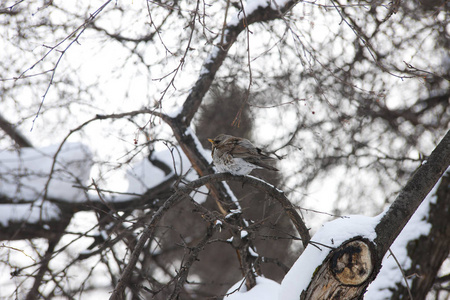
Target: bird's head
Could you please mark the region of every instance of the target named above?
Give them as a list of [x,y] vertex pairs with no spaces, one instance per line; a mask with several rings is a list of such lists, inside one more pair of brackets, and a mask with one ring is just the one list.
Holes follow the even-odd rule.
[[229,137],[230,137],[229,135],[221,134],[217,136],[213,139],[208,139],[208,140],[212,145],[213,147],[216,146]]

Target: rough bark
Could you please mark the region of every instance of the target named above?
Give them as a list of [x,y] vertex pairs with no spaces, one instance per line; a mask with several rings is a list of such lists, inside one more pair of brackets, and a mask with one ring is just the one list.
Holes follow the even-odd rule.
[[413,214],[439,179],[443,174],[450,164],[450,129],[445,136],[427,159],[414,174],[403,189],[375,229],[377,236],[375,242],[377,245],[377,254],[380,261],[383,258],[390,246],[409,220]]
[[[410,285],[411,293],[414,297],[414,300],[426,299],[426,297],[436,280],[437,274],[444,261],[449,256],[450,248],[450,171],[443,176],[436,193],[436,203],[430,203],[430,208],[428,217],[428,221],[431,225],[430,233],[426,236],[421,236],[417,239],[409,242],[407,248],[408,256],[411,260],[411,267],[404,271],[407,277],[413,276],[412,284]],[[393,291],[391,299],[408,299],[409,294],[404,284],[399,284],[397,290]]]
[[[379,223],[375,229],[377,236],[373,243],[355,237],[355,240],[343,243],[339,248],[333,250],[318,269],[306,291],[302,292],[301,299],[361,299],[369,283],[374,280],[381,267],[382,260],[390,246],[422,202],[450,164],[450,130],[425,162],[413,175]],[[423,255],[425,260],[439,266],[440,260],[430,259],[429,255]],[[424,288],[426,283],[416,282],[417,289]],[[448,244],[443,246],[447,251],[443,251],[440,256],[448,252]],[[440,241],[435,241],[433,246],[440,246]]]
[[341,300],[358,298],[365,290],[364,284],[368,279],[373,277],[375,255],[375,248],[374,244],[365,239],[358,238],[345,243],[330,253],[318,270],[315,275],[307,290],[303,292],[300,298],[302,300]]

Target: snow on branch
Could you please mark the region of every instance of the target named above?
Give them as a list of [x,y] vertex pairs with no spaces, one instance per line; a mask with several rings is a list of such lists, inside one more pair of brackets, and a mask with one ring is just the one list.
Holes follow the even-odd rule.
[[78,143],[67,143],[60,149],[59,154],[55,157],[60,145],[56,145],[38,149],[30,148],[22,148],[16,151],[5,151],[0,154],[0,201],[0,224],[1,230],[0,239],[19,239],[34,238],[43,236],[48,237],[55,233],[54,229],[62,219],[63,212],[60,207],[49,199],[69,204],[82,202],[86,200],[85,192],[76,186],[82,185],[89,179],[92,162],[92,155],[90,151],[85,145]]
[[[402,190],[397,198],[387,211],[374,218],[358,216],[335,220],[326,224],[313,237],[309,245],[285,277],[282,284],[280,295],[280,299],[324,299],[332,299],[336,297],[352,299],[361,297],[366,290],[369,283],[373,281],[381,267],[382,259],[409,220],[449,166],[450,162],[450,130],[432,153],[415,173]],[[419,233],[424,233],[425,227],[422,231],[414,230]]]
[[[431,206],[437,205],[438,197],[438,189],[442,188],[446,188],[441,185],[445,184],[445,180],[441,177],[411,218],[407,224],[390,248],[390,253],[387,253],[383,259],[381,270],[376,279],[371,283],[365,296],[368,299],[388,299],[392,297],[393,291],[397,290],[399,285],[404,284],[404,276],[401,269],[409,270],[413,267],[414,263],[408,252],[408,244],[413,241],[417,240],[422,236],[429,238],[433,238],[432,226],[430,218],[431,211]],[[450,169],[449,167],[443,176],[450,176]],[[408,281],[412,282],[414,278],[409,278]],[[419,278],[425,274],[419,274]],[[445,208],[442,213],[445,214]],[[436,256],[433,260],[437,260]]]
[[[85,200],[84,192],[78,188],[73,186],[83,184],[89,179],[92,162],[92,155],[89,149],[85,145],[77,143],[66,143],[57,156],[55,166],[53,170],[52,169],[55,154],[59,146],[55,145],[39,149],[27,148],[23,148],[18,151],[7,151],[0,153],[0,175],[1,179],[0,186],[0,194],[12,200],[10,202],[32,202],[42,198],[45,193],[48,198],[57,199],[61,201],[72,202],[77,202]],[[50,183],[46,184],[51,175]],[[47,185],[47,192],[44,190]]]
[[376,228],[377,237],[375,241],[378,248],[377,255],[380,260],[383,258],[387,251],[411,217],[445,171],[450,166],[450,129],[442,140],[427,159],[414,174],[400,193],[397,198],[383,217]]

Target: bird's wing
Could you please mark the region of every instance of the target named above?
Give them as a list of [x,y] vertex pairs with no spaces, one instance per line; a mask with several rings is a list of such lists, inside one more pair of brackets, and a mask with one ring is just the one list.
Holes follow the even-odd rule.
[[263,153],[261,149],[255,147],[249,140],[240,138],[230,137],[218,145],[222,153],[230,153],[233,157],[246,159],[247,158],[252,158],[266,160],[272,160],[275,159]]
[[248,158],[242,158],[246,161],[257,166],[261,167],[261,168],[270,170],[275,171],[280,171],[274,167],[273,167],[268,164],[262,162],[260,158],[250,157],[246,157]]
[[[263,153],[261,149],[254,146],[250,141],[246,139],[241,139],[232,154],[236,157],[244,158],[249,157],[253,157],[264,160],[271,160],[275,159]],[[240,148],[242,147],[243,149]]]
[[245,139],[237,139],[230,143],[231,147],[230,152],[233,156],[233,157],[240,158],[252,157],[256,157],[258,156],[258,152],[253,144],[249,141]]

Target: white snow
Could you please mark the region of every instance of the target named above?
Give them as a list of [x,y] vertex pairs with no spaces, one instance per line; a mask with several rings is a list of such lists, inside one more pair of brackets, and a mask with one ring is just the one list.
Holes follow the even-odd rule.
[[312,237],[311,242],[321,244],[309,245],[295,263],[282,281],[280,294],[278,299],[289,300],[298,300],[302,291],[306,289],[309,284],[314,272],[318,266],[320,266],[333,247],[339,246],[345,241],[356,236],[361,236],[372,241],[376,238],[375,227],[383,214],[375,217],[355,216],[351,216],[334,220],[323,225],[321,229]]
[[204,148],[203,147],[197,137],[197,136],[192,128],[193,127],[188,127],[185,132],[186,137],[187,136],[191,136],[191,137],[194,141],[196,145],[196,147],[198,151],[204,158],[207,162],[211,164],[212,162],[211,151]]
[[[238,200],[229,186],[227,182],[223,182],[223,185],[227,192],[227,193],[231,198],[231,199],[236,206],[237,208],[237,210],[230,210],[237,213],[241,213],[241,209],[242,209]],[[229,216],[228,214],[226,218]]]
[[170,168],[171,172],[165,175],[163,170],[155,166],[146,158],[132,165],[130,169],[127,170],[127,179],[129,184],[127,192],[130,193],[142,194],[149,189],[153,188],[174,175],[174,165],[175,165],[177,173],[180,174],[187,171],[186,167],[188,167],[187,160],[186,158],[182,156],[181,161],[177,150],[173,150],[173,159],[169,149],[152,153],[152,159],[158,160],[160,161]]
[[[17,151],[4,151],[0,153],[0,194],[10,198],[13,204],[0,204],[0,223],[6,227],[10,221],[25,221],[33,223],[58,219],[60,215],[60,211],[56,205],[41,199],[46,193],[48,198],[52,198],[64,201],[82,201],[86,199],[83,189],[75,187],[86,183],[89,178],[92,161],[92,155],[87,147],[79,143],[65,143],[58,155],[52,172],[55,154],[60,145],[55,145],[38,149],[30,148],[23,148]],[[26,201],[31,203],[13,203],[19,201]],[[48,183],[47,194],[45,188]]]
[[242,239],[248,236],[248,232],[246,230],[242,230],[240,233],[241,239]]
[[89,178],[92,164],[92,155],[89,149],[85,145],[78,143],[65,143],[58,155],[53,171],[51,174],[52,165],[54,161],[54,157],[59,145],[55,145],[38,149],[30,148],[23,148],[17,151],[4,151],[0,153],[0,176],[2,179],[0,183],[0,195],[5,195],[14,201],[21,200],[25,200],[32,201],[40,199],[45,193],[45,188],[49,180],[50,172],[51,178],[48,185],[47,198],[55,198],[64,201],[82,201],[86,199],[83,189],[75,187],[86,183]]
[[217,57],[220,51],[220,50],[219,46],[214,46],[211,52],[208,56],[204,62],[202,67],[200,71],[200,76],[202,76],[210,72],[205,66],[205,65],[213,63],[214,61]]
[[259,255],[256,251],[251,248],[253,247],[249,247],[248,249],[251,256],[255,257],[259,257]]
[[256,277],[256,286],[249,291],[248,292],[245,285],[244,278],[232,286],[227,292],[227,296],[224,297],[224,300],[270,300],[277,299],[280,287],[280,285],[276,282],[267,278],[261,277]]
[[249,177],[253,179],[261,182],[264,183],[264,184],[269,186],[274,189],[278,192],[280,193],[284,193],[285,192],[277,188],[273,185],[257,177],[251,175],[247,175],[247,177]]
[[253,12],[259,8],[265,8],[269,6],[269,4],[272,9],[278,9],[282,7],[286,4],[287,0],[247,0],[244,4],[243,11],[244,9],[245,14],[241,11],[240,11],[229,21],[227,25],[234,26],[236,26],[239,22],[239,21],[253,13]]
[[243,212],[239,209],[232,209],[231,208],[230,213],[228,213],[225,217],[225,219],[227,219],[231,217],[236,214],[240,214]]
[[[409,269],[411,266],[411,261],[407,255],[407,251],[406,247],[409,241],[417,239],[422,235],[428,235],[432,225],[427,222],[430,203],[436,203],[436,198],[435,193],[442,179],[440,179],[424,200],[400,234],[391,246],[391,250],[399,262],[403,269]],[[405,286],[405,283],[402,274],[394,258],[388,252],[385,256],[382,263],[382,267],[376,279],[370,285],[364,299],[369,300],[378,300],[391,299],[392,295],[388,288],[394,288],[398,282]],[[409,279],[409,283],[410,285],[413,278]],[[446,170],[450,173],[450,168]]]
[[[170,168],[170,173],[166,174],[159,168],[153,165],[147,158],[137,163],[128,170],[127,171],[127,178],[129,183],[128,192],[129,193],[141,194],[163,182],[171,177],[175,174],[185,176],[184,178],[188,181],[192,181],[199,178],[195,170],[192,169],[190,162],[180,147],[173,147],[173,148],[156,151],[152,154],[152,159],[158,160],[160,161]],[[197,192],[193,191],[191,195],[198,203],[202,203],[206,200],[208,189],[203,185]],[[115,196],[113,201],[120,201],[123,199],[130,199],[126,196]]]
[[170,110],[171,111],[165,112],[167,116],[172,117],[170,118],[175,118],[179,116],[179,115],[182,111],[183,107],[182,105],[178,105],[174,107]]
[[[3,227],[7,227],[9,222],[16,222],[25,221],[25,219],[27,223],[36,223],[42,221],[42,222],[59,219],[60,211],[58,207],[54,204],[46,200],[43,204],[40,199],[33,204],[0,204],[0,223]],[[44,227],[46,229],[50,229],[48,226]]]

